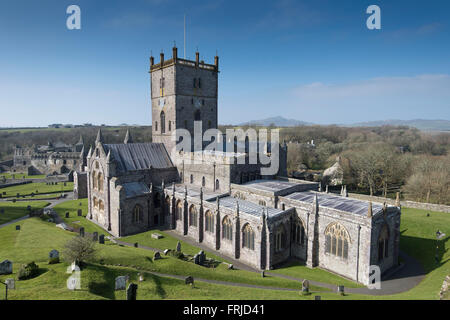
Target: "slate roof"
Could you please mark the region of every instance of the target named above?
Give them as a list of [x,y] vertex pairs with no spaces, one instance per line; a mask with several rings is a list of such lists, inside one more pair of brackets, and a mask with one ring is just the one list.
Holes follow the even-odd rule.
[[133,182],[129,183],[125,183],[121,185],[124,187],[125,191],[126,198],[131,198],[144,195],[149,195],[150,191],[149,187],[145,184],[141,182]]
[[[206,201],[216,201],[216,198],[222,194],[218,193],[217,193],[207,189],[203,188],[203,200]],[[200,198],[200,189],[199,187],[191,186],[187,186],[187,195],[190,197]],[[175,187],[175,192],[184,196],[185,192],[185,188],[184,184],[176,184]],[[166,192],[170,194],[173,192],[173,185],[170,185],[165,187]]]
[[[284,198],[295,200],[312,204],[314,200],[314,196],[317,194],[318,196],[319,208],[322,207],[330,208],[342,211],[359,215],[367,215],[368,211],[369,202],[349,198],[325,193],[320,193],[308,191],[303,192],[296,192],[286,196]],[[373,215],[381,211],[382,211],[382,205],[377,203],[372,203]]]
[[239,212],[249,214],[258,217],[260,217],[263,211],[267,214],[266,208],[268,211],[268,218],[270,218],[285,212],[285,211],[279,209],[268,207],[262,206],[258,204],[245,200],[239,199],[229,196],[221,198],[219,202],[220,207],[225,207],[231,209],[235,211],[237,201],[239,204]]
[[116,162],[118,171],[123,172],[148,169],[151,167],[160,169],[173,167],[173,164],[163,144],[161,143],[131,143],[127,144],[105,144],[104,146],[106,153],[111,152],[111,158]]

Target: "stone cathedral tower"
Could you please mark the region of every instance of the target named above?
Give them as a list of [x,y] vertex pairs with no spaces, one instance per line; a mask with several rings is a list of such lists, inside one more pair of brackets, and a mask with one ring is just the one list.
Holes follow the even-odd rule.
[[169,154],[175,145],[171,140],[171,136],[175,129],[186,129],[191,133],[193,143],[194,121],[202,121],[202,133],[211,128],[217,128],[218,122],[218,69],[219,57],[215,57],[214,65],[205,63],[199,59],[199,52],[196,52],[196,60],[194,61],[178,58],[177,53],[177,48],[173,47],[172,59],[164,60],[164,53],[160,53],[160,63],[154,64],[154,57],[150,57],[151,91],[152,113],[152,136],[153,142],[164,143]]

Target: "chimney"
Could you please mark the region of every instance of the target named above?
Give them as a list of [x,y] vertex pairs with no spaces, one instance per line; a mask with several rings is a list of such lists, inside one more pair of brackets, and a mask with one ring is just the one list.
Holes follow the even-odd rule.
[[152,55],[150,58],[150,65],[153,66],[154,64],[154,58]]
[[215,56],[214,61],[214,63],[216,67],[217,70],[219,66],[219,57],[217,56]]
[[196,55],[196,66],[200,65],[199,64],[199,53],[197,50]]
[[164,54],[162,51],[160,54],[160,58],[161,68],[163,66],[164,58]]
[[177,59],[177,47],[174,46],[173,49],[173,60],[176,61]]

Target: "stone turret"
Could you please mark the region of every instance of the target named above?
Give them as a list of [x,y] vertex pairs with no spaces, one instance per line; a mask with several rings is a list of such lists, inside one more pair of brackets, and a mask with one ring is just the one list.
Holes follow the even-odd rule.
[[124,144],[133,143],[133,140],[129,130],[127,130],[126,135],[124,140]]

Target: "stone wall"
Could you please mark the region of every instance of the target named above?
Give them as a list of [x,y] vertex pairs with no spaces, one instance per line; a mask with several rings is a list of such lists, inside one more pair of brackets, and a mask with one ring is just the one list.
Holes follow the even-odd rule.
[[[438,204],[425,203],[406,200],[400,202],[403,207],[419,209],[434,211],[441,212],[450,213],[450,206]],[[386,204],[391,205],[395,205],[395,199],[373,196],[365,195],[361,194],[349,193],[349,197],[362,200],[382,203],[386,202]]]
[[87,173],[85,172],[76,172],[75,170],[74,175],[74,199],[78,199],[87,198],[88,196],[87,187]]

